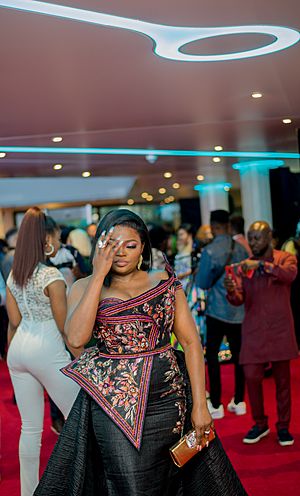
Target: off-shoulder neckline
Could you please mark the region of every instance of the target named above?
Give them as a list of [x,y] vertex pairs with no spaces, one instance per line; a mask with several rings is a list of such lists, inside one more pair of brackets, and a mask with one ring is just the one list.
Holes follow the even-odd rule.
[[137,299],[139,299],[151,292],[159,288],[161,284],[166,283],[170,281],[170,277],[167,279],[162,279],[154,286],[136,296],[127,299],[123,299],[118,297],[107,297],[100,300],[99,305],[101,305],[106,301],[118,301],[122,303],[127,303]]

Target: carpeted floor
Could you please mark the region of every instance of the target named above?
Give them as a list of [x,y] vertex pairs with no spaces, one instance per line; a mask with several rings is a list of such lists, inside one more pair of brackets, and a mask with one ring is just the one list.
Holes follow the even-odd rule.
[[[252,421],[249,414],[240,417],[227,413],[224,419],[216,421],[216,427],[226,450],[246,489],[250,496],[283,496],[300,494],[300,398],[300,359],[292,363],[293,401],[293,415],[291,430],[295,437],[295,442],[294,446],[284,448],[278,445],[274,426],[276,418],[275,405],[275,392],[272,378],[265,379],[265,404],[267,413],[270,413],[270,419],[271,434],[256,445],[244,445],[241,441],[243,436],[252,425]],[[5,362],[0,362],[0,388],[1,449],[0,470],[1,474],[0,491],[1,496],[19,496],[18,455],[18,442],[20,423],[17,407],[12,403],[12,390]],[[57,438],[50,429],[49,409],[47,404],[41,459],[41,471],[45,466],[49,455]],[[231,365],[222,365],[223,385],[223,400],[225,405],[231,398],[233,383],[233,371]]]

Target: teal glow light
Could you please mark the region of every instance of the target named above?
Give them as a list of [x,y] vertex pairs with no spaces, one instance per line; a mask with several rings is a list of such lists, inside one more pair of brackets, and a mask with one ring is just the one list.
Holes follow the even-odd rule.
[[279,167],[284,166],[285,162],[282,160],[259,160],[255,161],[251,161],[239,162],[232,165],[233,169],[242,171],[245,170],[256,169],[265,170],[274,169]]
[[[121,155],[144,156],[149,154],[149,149],[121,148],[104,148],[60,147],[43,147],[21,146],[2,146],[0,142],[0,152],[11,153],[45,154],[49,154],[98,155]],[[289,159],[300,159],[300,153],[282,152],[259,152],[223,151],[217,152],[214,150],[209,151],[193,150],[176,150],[172,149],[168,150],[162,149],[151,149],[151,153],[157,156],[197,157],[213,157],[217,156],[221,157],[242,158]]]
[[232,185],[231,183],[225,182],[215,182],[217,183],[198,184],[194,186],[194,190],[198,191],[201,193],[206,193],[206,192],[219,190],[220,191],[222,190],[227,192],[231,189]]
[[[196,27],[186,27],[170,26],[159,24],[92,11],[32,0],[7,0],[0,2],[0,7],[6,7],[23,11],[49,15],[61,18],[90,23],[98,25],[130,30],[148,36],[154,43],[154,52],[161,57],[178,61],[207,62],[224,61],[254,57],[268,54],[288,48],[298,42],[300,38],[300,34],[297,30],[287,27],[264,25],[231,26],[206,28]],[[261,47],[240,52],[210,55],[198,55],[188,54],[181,51],[182,47],[194,41],[233,34],[260,34],[269,35],[272,40],[269,44]]]

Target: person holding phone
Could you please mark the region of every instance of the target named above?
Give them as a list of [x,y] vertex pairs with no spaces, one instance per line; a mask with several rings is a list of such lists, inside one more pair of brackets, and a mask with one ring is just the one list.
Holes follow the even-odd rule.
[[245,305],[245,319],[242,326],[242,343],[240,355],[240,362],[244,370],[254,425],[244,437],[243,442],[247,444],[253,444],[258,442],[270,432],[268,421],[264,408],[262,383],[264,376],[265,363],[271,362],[274,380],[275,380],[278,418],[276,425],[278,441],[281,446],[288,446],[294,444],[294,439],[289,430],[291,411],[290,360],[298,357],[298,352],[290,300],[291,285],[297,274],[297,261],[295,256],[272,248],[272,231],[268,223],[263,221],[256,221],[250,227],[248,233],[248,240],[253,256],[242,262],[238,271],[238,276],[235,280],[230,273],[225,279],[228,301],[235,306]]

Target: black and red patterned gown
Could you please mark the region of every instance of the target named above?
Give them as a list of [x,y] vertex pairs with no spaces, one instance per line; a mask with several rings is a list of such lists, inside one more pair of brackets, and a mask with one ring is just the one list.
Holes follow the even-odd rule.
[[106,298],[99,303],[94,333],[98,341],[97,346],[88,350],[61,371],[80,385],[82,389],[74,405],[39,485],[34,494],[40,496],[174,496],[178,495],[231,496],[246,494],[231,465],[218,439],[196,456],[181,470],[174,466],[169,454],[169,449],[190,427],[191,395],[182,352],[174,352],[169,343],[174,321],[176,292],[182,286],[168,266],[169,279],[160,281],[155,287],[134,298],[125,301],[117,298]]

